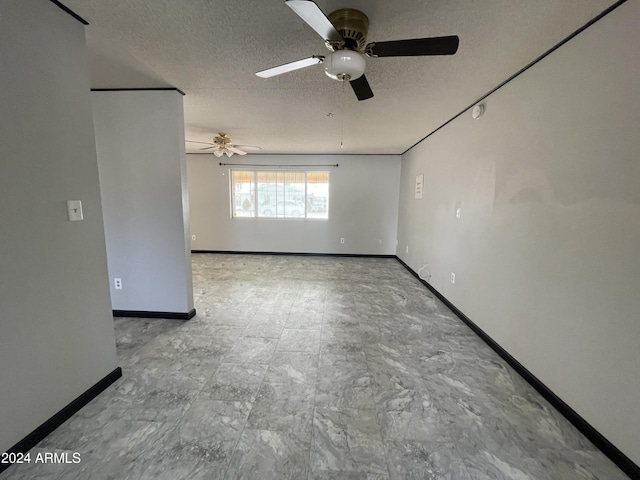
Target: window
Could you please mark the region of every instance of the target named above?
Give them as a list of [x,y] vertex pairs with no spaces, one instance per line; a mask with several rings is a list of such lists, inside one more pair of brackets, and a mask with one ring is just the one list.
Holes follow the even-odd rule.
[[307,216],[310,218],[328,218],[329,198],[329,172],[309,172],[307,175]]
[[233,217],[288,218],[328,219],[329,195],[329,172],[279,171],[263,171],[231,170],[232,212]]
[[255,176],[253,171],[232,171],[232,195],[233,215],[241,217],[255,217],[255,184],[254,180]]

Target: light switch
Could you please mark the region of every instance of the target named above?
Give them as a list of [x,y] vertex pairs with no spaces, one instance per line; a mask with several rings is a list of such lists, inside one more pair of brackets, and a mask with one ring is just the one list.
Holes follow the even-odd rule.
[[68,215],[70,221],[82,221],[83,219],[82,204],[80,200],[67,200]]

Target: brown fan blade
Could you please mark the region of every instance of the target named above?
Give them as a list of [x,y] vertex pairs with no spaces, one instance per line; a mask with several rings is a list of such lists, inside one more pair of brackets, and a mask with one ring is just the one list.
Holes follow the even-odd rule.
[[433,55],[451,55],[456,53],[459,45],[459,38],[456,36],[445,36],[441,37],[436,37],[380,42],[373,42],[368,44],[365,49],[366,54],[372,57],[418,56]]
[[373,97],[374,96],[369,84],[364,74],[358,78],[349,82],[351,86],[359,101],[365,100]]

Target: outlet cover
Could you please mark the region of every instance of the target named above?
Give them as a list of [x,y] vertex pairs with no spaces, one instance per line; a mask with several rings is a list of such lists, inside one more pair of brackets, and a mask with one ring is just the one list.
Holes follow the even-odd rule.
[[451,284],[455,284],[455,281],[456,277],[455,273],[452,272],[450,278]]

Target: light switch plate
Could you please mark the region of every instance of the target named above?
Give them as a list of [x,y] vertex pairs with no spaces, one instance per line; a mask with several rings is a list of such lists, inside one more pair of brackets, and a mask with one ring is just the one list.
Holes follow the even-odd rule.
[[82,221],[83,219],[82,202],[79,200],[68,200],[67,205],[69,221]]

